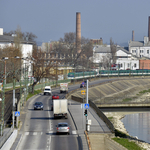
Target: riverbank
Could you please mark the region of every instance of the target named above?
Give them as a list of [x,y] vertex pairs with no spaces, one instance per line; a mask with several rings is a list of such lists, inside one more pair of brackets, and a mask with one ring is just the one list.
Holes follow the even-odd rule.
[[[129,114],[138,113],[140,112],[107,112],[103,113],[109,118],[112,118],[110,119],[113,124],[115,128],[116,129],[130,136],[128,132],[124,126],[123,122],[121,120],[124,116],[125,118],[125,115]],[[141,142],[134,140],[136,144],[145,149],[146,150],[150,150],[150,144],[143,142]]]

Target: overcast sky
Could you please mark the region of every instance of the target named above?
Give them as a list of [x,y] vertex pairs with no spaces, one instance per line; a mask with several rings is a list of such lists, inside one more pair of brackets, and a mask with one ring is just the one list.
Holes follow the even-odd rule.
[[31,32],[37,36],[37,41],[42,42],[46,42],[58,40],[65,35],[63,33],[71,32],[75,32],[76,28],[76,12],[81,12],[81,35],[86,38],[93,39],[98,39],[102,37],[104,43],[110,44],[109,43],[111,36],[113,40],[116,44],[127,43],[132,37],[132,29],[135,33],[135,41],[142,41],[144,36],[148,36],[148,18],[150,15],[150,0],[0,0],[0,28],[3,28],[4,32],[8,32],[12,30],[16,30],[19,25],[22,32]]

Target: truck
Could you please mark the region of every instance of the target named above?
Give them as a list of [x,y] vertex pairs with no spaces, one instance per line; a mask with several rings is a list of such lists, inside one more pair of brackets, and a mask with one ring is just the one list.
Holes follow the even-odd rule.
[[52,95],[51,86],[45,86],[44,91],[44,95]]
[[65,117],[66,120],[68,118],[67,114],[68,116],[68,100],[66,99],[54,99],[53,102],[53,112],[54,118],[61,117]]
[[64,92],[68,93],[68,83],[60,83],[60,93]]

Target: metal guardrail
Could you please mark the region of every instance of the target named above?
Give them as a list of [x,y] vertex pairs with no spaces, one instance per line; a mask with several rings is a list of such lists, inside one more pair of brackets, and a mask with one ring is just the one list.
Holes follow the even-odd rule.
[[108,126],[113,133],[115,130],[114,126],[113,125],[110,121],[100,109],[90,100],[89,99],[89,103],[91,107],[95,110],[98,115]]
[[0,148],[2,148],[2,147],[7,140],[9,138],[13,131],[13,128],[12,127],[10,128],[6,131],[4,133],[2,137],[0,137]]

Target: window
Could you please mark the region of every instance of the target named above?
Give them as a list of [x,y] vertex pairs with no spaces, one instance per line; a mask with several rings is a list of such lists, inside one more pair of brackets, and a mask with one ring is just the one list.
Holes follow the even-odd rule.
[[147,50],[147,54],[149,54],[149,50]]
[[134,65],[135,69],[136,67],[136,62]]
[[130,64],[128,62],[128,67],[130,67]]
[[122,66],[122,62],[120,66],[121,68]]
[[140,52],[141,54],[141,49]]

